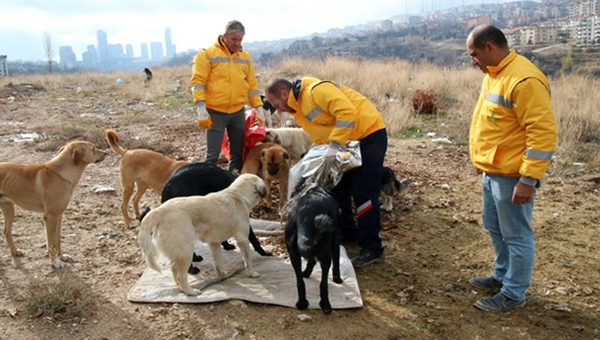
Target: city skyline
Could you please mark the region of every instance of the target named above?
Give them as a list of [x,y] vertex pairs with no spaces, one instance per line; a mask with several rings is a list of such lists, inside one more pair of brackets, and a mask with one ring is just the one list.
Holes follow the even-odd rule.
[[[164,27],[168,27],[179,51],[195,50],[213,43],[218,35],[222,34],[226,23],[232,19],[240,20],[246,27],[247,33],[243,42],[268,41],[306,36],[333,28],[359,25],[374,21],[384,20],[393,16],[432,10],[441,10],[456,6],[488,3],[511,2],[507,0],[446,0],[408,1],[378,0],[348,5],[340,0],[325,2],[314,0],[307,0],[303,6],[294,6],[271,1],[262,7],[245,1],[235,0],[226,3],[181,1],[173,3],[156,0],[134,0],[123,2],[108,0],[98,3],[82,3],[71,0],[58,0],[50,2],[35,0],[24,2],[0,0],[4,13],[12,13],[3,17],[3,23],[0,27],[0,54],[7,55],[9,60],[42,61],[46,59],[43,46],[44,32],[49,32],[56,54],[60,46],[71,46],[79,61],[89,45],[94,43],[97,30],[101,28],[109,35],[111,44],[133,44],[135,56],[141,43],[163,42]],[[292,22],[300,17],[299,23]]]

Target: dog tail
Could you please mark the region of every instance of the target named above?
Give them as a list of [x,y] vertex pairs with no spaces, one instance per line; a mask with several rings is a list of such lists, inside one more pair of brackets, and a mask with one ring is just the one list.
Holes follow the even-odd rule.
[[128,150],[122,148],[119,144],[120,143],[120,139],[117,133],[112,129],[107,129],[105,133],[106,140],[113,151],[121,156],[123,156],[127,151]]
[[396,180],[394,184],[396,190],[395,191],[399,193],[406,190],[407,189],[411,186],[412,182],[413,181],[409,178],[404,178],[403,180],[399,181]]
[[319,243],[320,240],[326,235],[332,235],[337,227],[333,220],[329,215],[325,214],[319,214],[313,219],[314,227],[312,235],[301,235],[298,239],[298,245],[300,254],[314,254],[316,250],[315,249]]
[[162,268],[156,263],[156,257],[158,256],[157,249],[153,241],[153,231],[155,223],[153,223],[153,216],[149,216],[141,223],[140,230],[138,234],[138,244],[142,250],[145,260],[148,266],[154,270],[160,273]]

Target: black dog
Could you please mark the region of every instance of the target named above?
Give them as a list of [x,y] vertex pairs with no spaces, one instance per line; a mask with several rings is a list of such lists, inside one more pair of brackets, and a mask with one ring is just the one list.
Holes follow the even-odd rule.
[[[319,185],[308,190],[303,196],[299,197],[296,203],[292,206],[285,228],[285,238],[287,250],[296,276],[298,296],[296,307],[301,310],[307,309],[309,303],[306,298],[305,284],[303,277],[309,277],[318,259],[322,270],[320,285],[320,307],[325,314],[331,313],[332,309],[329,301],[328,290],[328,275],[330,267],[333,261],[333,281],[338,284],[343,282],[340,273],[339,262],[340,252],[338,223],[338,203],[330,193]],[[306,268],[302,273],[301,262],[302,258],[308,259]]]
[[[228,187],[235,179],[237,175],[212,164],[204,163],[192,163],[180,167],[172,173],[165,183],[161,195],[161,203],[175,197],[182,197],[196,195],[204,195],[222,190]],[[262,256],[273,256],[264,250],[250,226],[249,237],[249,241],[257,252]],[[234,245],[224,241],[221,246],[227,250],[235,249]],[[197,274],[200,270],[191,264],[188,273],[193,274]],[[202,261],[202,257],[193,253],[193,261]],[[224,215],[223,218],[228,218]]]
[[264,95],[261,95],[261,99],[263,103],[263,109],[271,114],[275,113],[277,110],[265,97]]
[[145,82],[149,82],[152,79],[153,75],[150,69],[146,68],[144,68],[144,72],[146,76]]

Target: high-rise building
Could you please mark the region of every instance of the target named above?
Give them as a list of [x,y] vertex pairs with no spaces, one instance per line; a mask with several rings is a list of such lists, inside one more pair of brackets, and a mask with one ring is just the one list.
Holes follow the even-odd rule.
[[126,44],[126,56],[129,58],[133,58],[133,48],[132,44]]
[[150,47],[151,59],[155,60],[159,60],[163,58],[163,52],[162,43],[160,42],[151,42]]
[[109,54],[109,60],[115,59],[117,58],[121,58],[124,56],[123,45],[121,44],[109,44],[108,47],[108,52],[109,50],[108,56]]
[[4,76],[7,77],[8,75],[7,59],[7,55],[0,55],[0,76]]
[[171,57],[175,55],[175,45],[172,44],[171,36],[171,32],[169,27],[168,26],[165,30],[165,44],[166,56],[167,58]]
[[109,54],[107,36],[106,32],[102,31],[103,30],[98,30],[97,33],[97,43],[98,57],[98,61],[101,63],[105,62],[109,60]]
[[59,55],[60,61],[59,63],[62,68],[70,68],[76,65],[76,58],[75,54],[72,50],[72,46],[60,46],[59,49]]
[[149,58],[148,51],[148,45],[145,43],[141,43],[141,58],[143,59],[147,59]]

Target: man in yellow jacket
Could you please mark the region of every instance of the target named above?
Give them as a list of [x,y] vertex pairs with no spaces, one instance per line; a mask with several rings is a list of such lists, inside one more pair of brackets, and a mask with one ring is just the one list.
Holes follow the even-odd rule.
[[[344,174],[339,184],[332,190],[340,206],[341,214],[339,221],[340,232],[343,239],[349,242],[356,241],[361,248],[360,254],[351,260],[355,269],[383,260],[383,248],[379,233],[381,227],[379,198],[384,157],[387,150],[387,135],[383,118],[371,102],[361,94],[343,85],[310,77],[306,77],[292,82],[284,79],[272,79],[266,89],[267,100],[277,109],[292,114],[297,122],[309,135],[316,145],[328,144],[324,157],[326,162],[335,160],[337,151],[349,141],[360,141],[362,165]],[[358,226],[353,215],[351,197],[356,205]]]
[[535,253],[532,219],[535,194],[548,167],[555,148],[557,136],[555,118],[551,107],[550,86],[544,74],[527,59],[508,47],[506,38],[500,29],[490,25],[482,25],[475,28],[468,37],[466,45],[473,65],[485,73],[480,95],[473,113],[469,139],[470,158],[478,173],[482,173],[482,188],[483,192],[482,217],[484,228],[488,230],[496,254],[493,276],[472,278],[469,282],[477,288],[501,290],[496,295],[476,301],[475,306],[485,311],[502,312],[525,306],[526,292],[530,284]]
[[199,127],[207,129],[207,142],[205,162],[215,164],[217,163],[225,130],[226,129],[229,142],[230,159],[228,167],[230,171],[241,171],[245,129],[245,104],[249,102],[252,107],[256,108],[258,117],[264,122],[264,113],[262,100],[259,92],[253,63],[249,54],[242,50],[241,44],[245,33],[245,29],[241,22],[234,20],[226,24],[225,33],[219,36],[214,44],[199,51],[193,60],[193,75],[190,81],[194,102],[197,108]]

